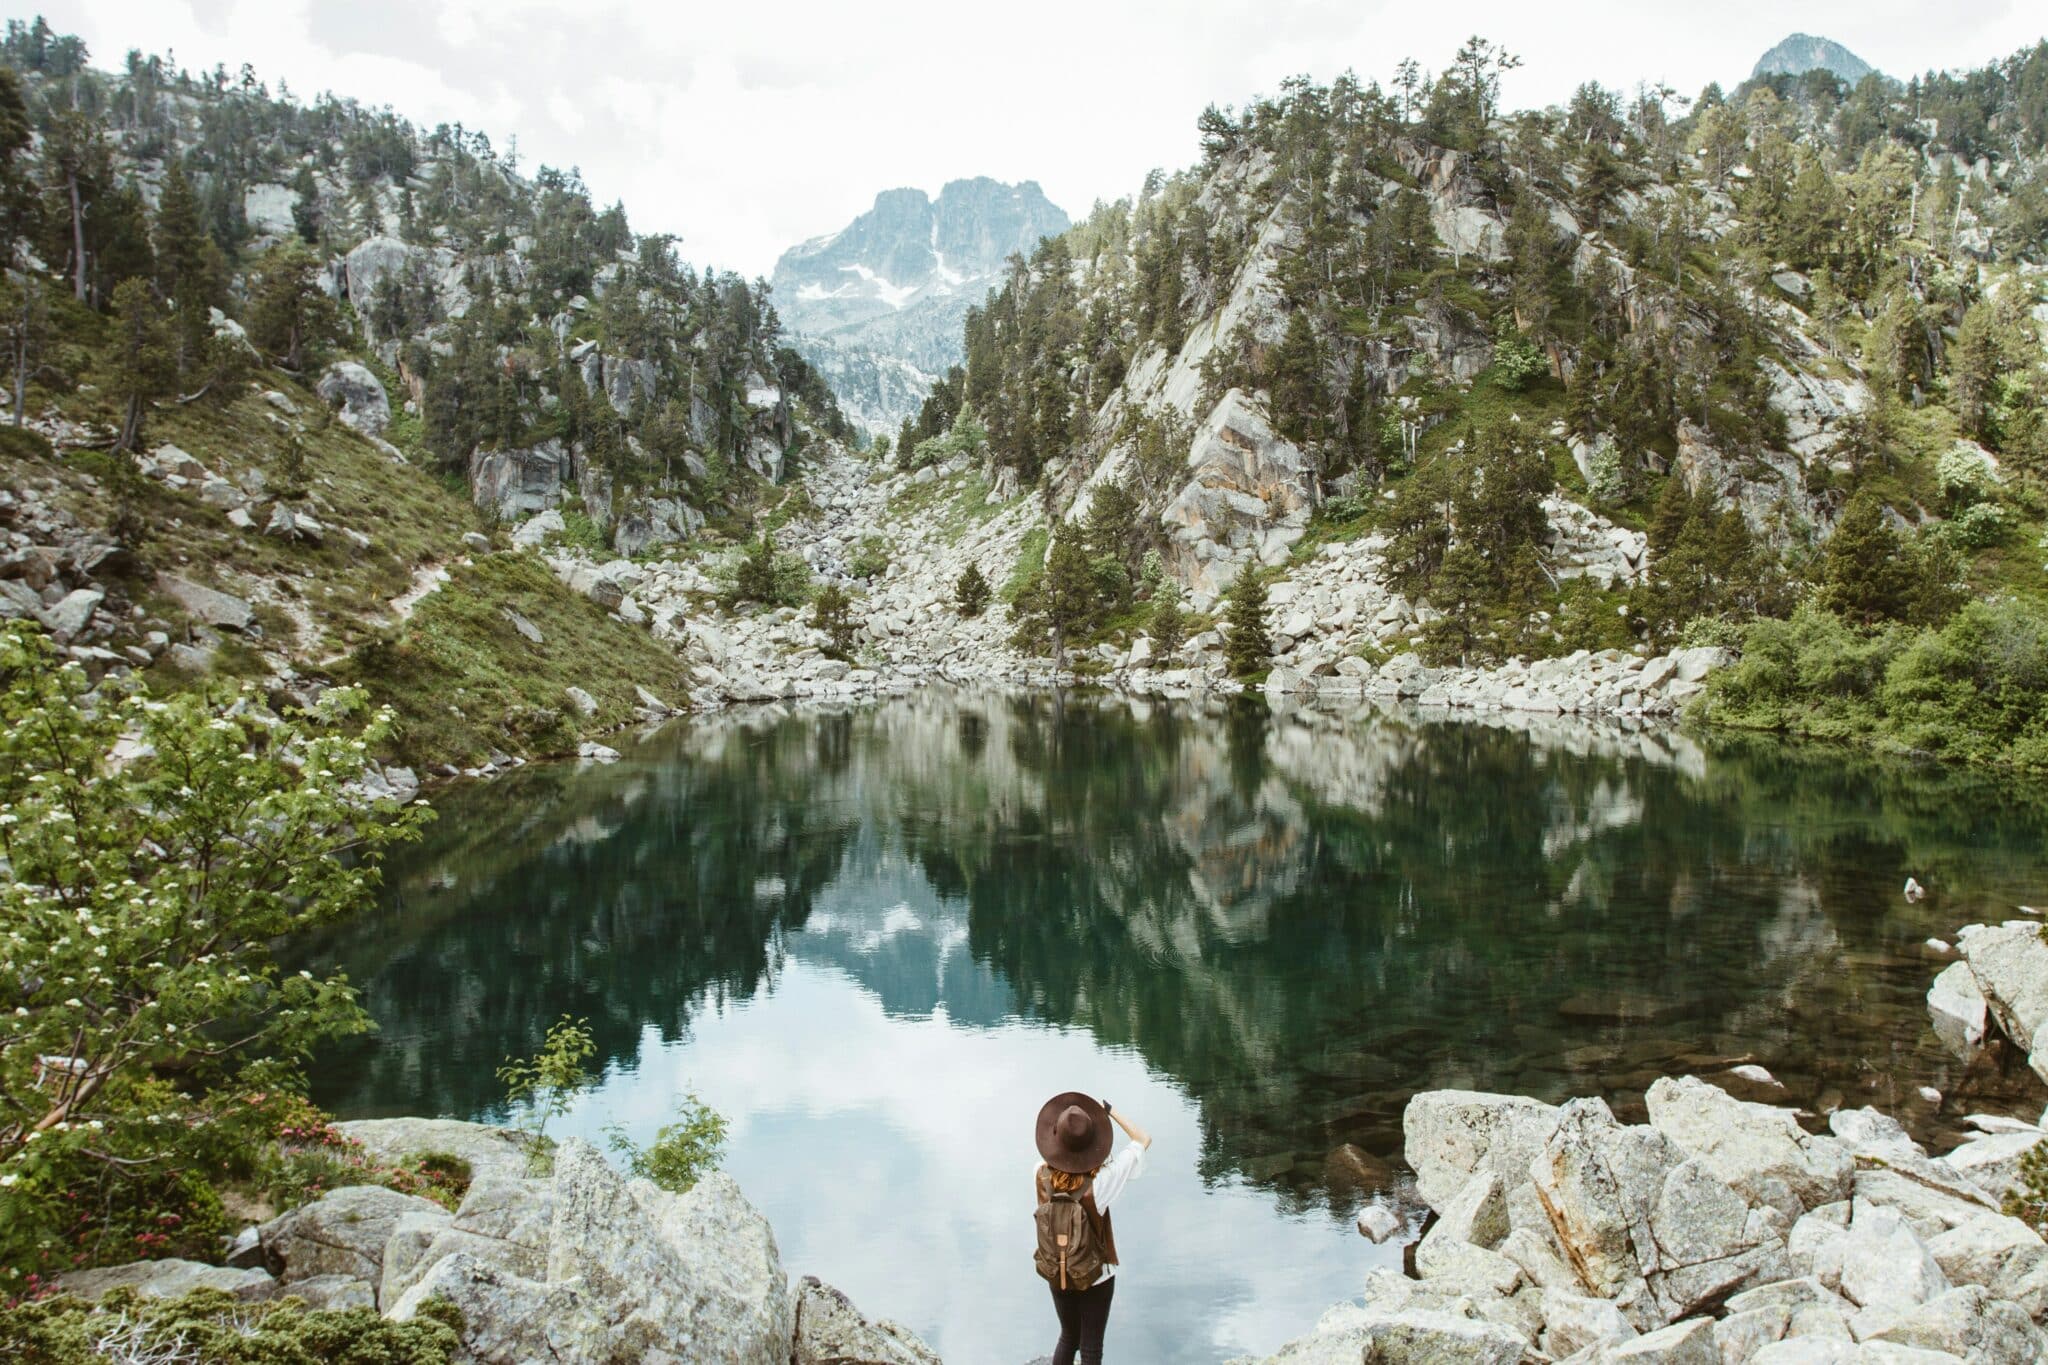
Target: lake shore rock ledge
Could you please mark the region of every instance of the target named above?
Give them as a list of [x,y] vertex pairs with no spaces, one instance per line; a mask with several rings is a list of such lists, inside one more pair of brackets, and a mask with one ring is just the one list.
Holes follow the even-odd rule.
[[[1523,1096],[1443,1089],[1414,1095],[1404,1114],[1405,1157],[1430,1213],[1407,1274],[1383,1267],[1365,1275],[1361,1297],[1328,1310],[1307,1334],[1251,1365],[1539,1365],[1809,1365],[1814,1362],[2019,1365],[2048,1358],[2048,1245],[2026,1222],[2000,1212],[2000,1197],[2018,1183],[2017,1157],[2048,1133],[2018,1120],[1990,1120],[1981,1139],[1934,1159],[1890,1116],[1869,1108],[1834,1112],[1827,1132],[1810,1132],[1792,1111],[1741,1099],[1700,1078],[1661,1078],[1647,1091],[1648,1124],[1623,1124],[1599,1098],[1554,1105]],[[319,1307],[370,1307],[403,1321],[437,1298],[462,1310],[464,1362],[756,1362],[760,1365],[941,1365],[939,1355],[900,1324],[867,1318],[844,1294],[812,1276],[791,1281],[768,1223],[727,1176],[713,1172],[682,1196],[621,1175],[580,1139],[561,1144],[550,1176],[529,1177],[515,1139],[503,1130],[445,1120],[391,1119],[348,1124],[349,1134],[383,1159],[453,1151],[472,1163],[472,1183],[457,1210],[376,1186],[344,1187],[242,1234],[223,1268],[182,1261],[145,1262],[66,1276],[63,1287],[91,1297],[115,1288],[172,1296],[205,1284],[253,1301],[294,1294]]]
[[1739,1099],[1691,1077],[1659,1079],[1647,1093],[1649,1124],[1625,1125],[1597,1098],[1550,1106],[1524,1097],[1447,1090],[1416,1095],[1404,1115],[1407,1159],[1435,1216],[1415,1251],[1416,1279],[1385,1269],[1370,1273],[1361,1300],[1331,1309],[1313,1330],[1258,1365],[1448,1362],[1703,1365],[1808,1365],[1820,1362],[2039,1362],[2048,1350],[2048,1244],[1953,1159],[1930,1159],[1891,1117],[1870,1109],[1835,1112],[1827,1134],[1807,1132],[1791,1111]]

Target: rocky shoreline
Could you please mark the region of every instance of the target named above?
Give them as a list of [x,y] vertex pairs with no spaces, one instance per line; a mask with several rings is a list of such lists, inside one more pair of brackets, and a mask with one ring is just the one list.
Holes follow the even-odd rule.
[[[1143,696],[1193,696],[1244,691],[1225,669],[1219,630],[1199,630],[1168,658],[1143,634],[1127,648],[1101,644],[1060,669],[1012,648],[1007,613],[997,606],[972,619],[957,614],[954,585],[971,563],[992,583],[1006,582],[1040,514],[1033,498],[1000,501],[966,460],[899,475],[835,449],[805,472],[806,513],[783,523],[777,545],[803,558],[816,576],[860,593],[858,662],[830,658],[825,636],[795,607],[734,613],[717,605],[716,566],[681,558],[600,560],[555,542],[562,518],[546,511],[514,531],[513,544],[543,555],[561,582],[679,651],[691,668],[690,710],[772,701],[850,700],[903,693],[932,682],[1043,688],[1084,682]],[[1269,590],[1273,664],[1261,686],[1268,695],[1402,701],[1466,712],[1522,712],[1658,720],[1676,717],[1733,654],[1718,648],[1681,649],[1660,656],[1606,649],[1487,668],[1427,667],[1408,647],[1432,610],[1389,588],[1383,580],[1383,538],[1330,542],[1299,563],[1282,559],[1284,577]],[[1554,499],[1553,524],[1566,573],[1624,582],[1640,572],[1641,535],[1600,523],[1574,504]],[[886,569],[862,580],[851,574],[856,552],[883,525],[893,526]],[[921,496],[939,513],[906,516],[891,510]],[[1189,606],[1203,613],[1217,607],[1213,592],[1196,591]]]
[[[1272,1355],[1232,1365],[1421,1365],[1425,1362],[1605,1365],[1807,1365],[1811,1362],[2022,1365],[2048,1353],[2048,1245],[2029,1223],[2001,1212],[2000,1198],[2019,1184],[2019,1156],[2048,1137],[2042,1124],[1974,1115],[1981,1138],[1933,1158],[1892,1117],[1870,1108],[1837,1110],[1814,1132],[1793,1111],[1739,1098],[1704,1078],[1660,1079],[1647,1093],[1648,1123],[1625,1125],[1596,1097],[1554,1105],[1519,1096],[1444,1089],[1414,1095],[1402,1116],[1411,1185],[1376,1196],[1359,1219],[1367,1237],[1407,1242],[1408,1271],[1371,1270],[1359,1294]],[[586,1142],[563,1142],[548,1176],[529,1175],[524,1142],[506,1130],[449,1120],[383,1119],[338,1125],[379,1162],[443,1153],[468,1163],[471,1182],[457,1210],[378,1186],[348,1186],[240,1233],[220,1267],[167,1259],[72,1274],[61,1288],[91,1299],[117,1288],[164,1297],[210,1287],[249,1301],[295,1295],[314,1307],[360,1307],[406,1321],[432,1298],[452,1303],[464,1316],[462,1360],[497,1365],[536,1361],[745,1362],[803,1365],[939,1365],[939,1356],[899,1323],[865,1317],[840,1291],[782,1267],[773,1231],[730,1178],[714,1172],[682,1196],[621,1176]]]

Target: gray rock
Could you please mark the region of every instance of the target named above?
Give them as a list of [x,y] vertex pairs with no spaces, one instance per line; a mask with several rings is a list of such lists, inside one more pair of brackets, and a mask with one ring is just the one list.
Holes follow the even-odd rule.
[[461,538],[464,547],[473,553],[480,554],[490,553],[491,543],[488,537],[479,532],[465,532]]
[[1479,1300],[1512,1296],[1526,1281],[1520,1266],[1506,1256],[1462,1241],[1435,1237],[1433,1233],[1417,1246],[1416,1265],[1422,1280],[1434,1288]]
[[344,424],[364,435],[382,436],[390,423],[391,411],[387,394],[381,382],[373,372],[358,362],[343,360],[330,364],[317,382],[316,392],[331,405],[338,407],[340,418]]
[[1927,1249],[1952,1285],[1981,1284],[1999,1298],[2015,1302],[2036,1319],[2048,1308],[2048,1247],[2034,1230],[2020,1219],[2002,1215],[1988,1215],[1939,1234],[1927,1243]]
[[789,1365],[941,1365],[940,1358],[910,1331],[891,1321],[868,1322],[842,1292],[807,1275],[798,1286],[795,1295],[795,1323]]
[[356,1308],[375,1308],[377,1304],[375,1289],[369,1282],[345,1275],[334,1274],[311,1277],[292,1283],[284,1293],[301,1300],[311,1309],[342,1310]]
[[265,1269],[219,1267],[179,1258],[144,1261],[68,1273],[59,1278],[60,1289],[93,1301],[116,1289],[129,1289],[144,1297],[175,1298],[201,1288],[219,1290],[245,1301],[261,1301],[277,1296],[278,1283]]
[[548,508],[529,518],[514,529],[510,537],[514,547],[520,549],[535,549],[544,544],[550,536],[563,534],[566,530],[566,524],[559,510]]
[[526,1175],[528,1160],[527,1148],[521,1136],[512,1130],[456,1120],[407,1117],[348,1121],[334,1125],[345,1136],[362,1144],[366,1154],[385,1165],[434,1154],[455,1156],[469,1165],[473,1182],[489,1176],[518,1177]]
[[1627,1341],[1604,1348],[1599,1352],[1600,1360],[1614,1365],[1721,1365],[1721,1355],[1715,1336],[1715,1323],[1710,1319],[1700,1318],[1674,1324]]
[[2014,1305],[1996,1300],[1982,1287],[1973,1285],[1953,1289],[1928,1301],[1896,1311],[1885,1324],[1865,1333],[1863,1340],[1941,1351],[1984,1365],[2036,1365],[2043,1359],[2044,1338],[2023,1311]]
[[196,622],[202,625],[241,632],[248,630],[253,620],[253,609],[247,601],[236,596],[175,575],[158,575],[156,582],[157,589],[180,606]]
[[594,741],[584,741],[578,746],[577,755],[580,759],[606,764],[618,761],[621,756],[618,750]]
[[1439,1218],[1424,1241],[1459,1242],[1490,1250],[1498,1246],[1510,1230],[1501,1177],[1492,1171],[1481,1171],[1474,1174],[1440,1212]]
[[1768,1204],[1783,1214],[1788,1227],[1806,1210],[1847,1197],[1854,1173],[1854,1159],[1840,1142],[1807,1134],[1789,1111],[1739,1100],[1698,1078],[1659,1078],[1647,1093],[1651,1124],[1753,1202]]
[[1815,1275],[1824,1284],[1835,1286],[1850,1300],[1860,1306],[1914,1304],[1924,1302],[1946,1292],[1951,1286],[1937,1261],[1897,1211],[1879,1206],[1860,1207],[1848,1231],[1816,1255]]
[[[2048,1080],[2048,1046],[2036,1051],[2036,1038],[2048,1029],[2048,944],[2042,941],[2037,922],[2020,920],[1993,927],[1972,924],[1958,933],[1958,944],[1995,1020],[2015,1045],[2029,1052],[2029,1065],[2043,1078]],[[2048,1036],[2039,1040],[2048,1045]]]
[[549,1283],[579,1279],[592,1300],[601,1304],[614,1333],[613,1352],[629,1355],[658,1348],[688,1359],[714,1359],[739,1365],[786,1365],[793,1327],[793,1305],[769,1227],[727,1176],[713,1172],[682,1197],[666,1194],[645,1181],[626,1182],[587,1144],[571,1138],[555,1154],[555,1204],[547,1268]]
[[1652,1127],[1623,1127],[1598,1100],[1574,1100],[1563,1107],[1559,1128],[1531,1167],[1534,1184],[1570,1262],[1588,1291],[1613,1301],[1640,1331],[1654,1330],[1724,1298],[1748,1284],[1789,1276],[1792,1267],[1779,1232],[1783,1225],[1774,1209],[1750,1207],[1700,1160],[1688,1158],[1673,1141]]
[[582,1286],[574,1283],[551,1285],[502,1271],[461,1252],[441,1258],[394,1304],[385,1308],[387,1318],[409,1322],[429,1299],[446,1300],[464,1314],[463,1347],[467,1359],[480,1365],[524,1365],[543,1360],[562,1365],[595,1365],[624,1358],[673,1363],[682,1359],[666,1352],[614,1355],[606,1353],[613,1328]]
[[1528,1345],[1521,1335],[1506,1326],[1440,1309],[1404,1306],[1388,1307],[1345,1304],[1326,1312],[1313,1333],[1282,1348],[1264,1365],[1358,1365],[1362,1360],[1387,1365],[1518,1365]]
[[267,1259],[280,1280],[287,1285],[317,1276],[341,1275],[374,1283],[381,1281],[384,1247],[405,1215],[445,1224],[452,1219],[448,1212],[430,1201],[376,1186],[351,1186],[334,1190],[321,1199],[288,1212],[262,1226],[260,1234]]
[[42,609],[39,614],[44,625],[60,643],[68,642],[84,629],[105,597],[104,593],[96,589],[78,588],[64,595],[55,605]]
[[524,616],[511,608],[502,608],[505,618],[522,637],[535,644],[544,643],[544,635],[536,625]]
[[2021,1187],[2020,1164],[2026,1154],[2048,1139],[2048,1134],[2037,1129],[2020,1132],[1987,1135],[1964,1143],[1948,1153],[1943,1159],[1946,1165],[1994,1198],[2000,1200]]
[[1854,1156],[1879,1159],[1924,1158],[1926,1153],[1907,1133],[1897,1120],[1872,1108],[1840,1109],[1829,1116],[1829,1130],[1847,1145]]
[[583,688],[573,685],[565,687],[565,695],[578,712],[587,717],[595,715],[598,709],[598,704],[595,698]]
[[1936,1034],[1950,1051],[1966,1060],[1974,1055],[1985,1039],[1988,1024],[1989,1006],[1968,963],[1958,960],[1945,968],[1936,977],[1927,994],[1927,1005]]
[[1483,1170],[1499,1174],[1504,1182],[1520,1183],[1527,1178],[1530,1160],[1540,1153],[1559,1123],[1560,1110],[1527,1097],[1454,1090],[1420,1092],[1409,1101],[1403,1116],[1405,1158],[1416,1174],[1418,1192],[1433,1208],[1447,1205],[1473,1174]]
[[470,458],[469,475],[474,503],[507,520],[554,508],[563,500],[565,486],[572,477],[571,455],[557,438],[533,446],[493,451],[477,450]]
[[1625,1342],[1637,1336],[1637,1331],[1614,1305],[1606,1300],[1552,1288],[1544,1290],[1542,1304],[1544,1318],[1541,1345],[1553,1358],[1561,1359],[1578,1351],[1613,1343]]
[[1363,1210],[1357,1220],[1358,1231],[1377,1245],[1382,1244],[1402,1230],[1405,1225],[1402,1219],[1382,1204],[1374,1203]]

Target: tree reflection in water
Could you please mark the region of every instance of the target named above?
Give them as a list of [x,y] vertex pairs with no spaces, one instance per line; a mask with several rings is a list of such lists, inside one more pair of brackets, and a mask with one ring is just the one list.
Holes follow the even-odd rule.
[[[2042,807],[1989,778],[1762,744],[1715,742],[1564,721],[1482,724],[1363,709],[1270,711],[1261,703],[1157,705],[1112,696],[1024,697],[934,691],[850,712],[755,709],[670,726],[611,767],[544,767],[443,795],[427,843],[391,866],[383,909],[316,945],[351,971],[382,1031],[319,1067],[318,1097],[342,1113],[492,1113],[500,1061],[532,1050],[560,1014],[589,1017],[606,1065],[631,1066],[648,1034],[677,1040],[700,1010],[770,991],[791,959],[846,972],[896,1015],[942,1014],[960,1029],[1031,1020],[1132,1049],[1198,1106],[1205,1176],[1239,1175],[1298,1203],[1348,1204],[1400,1150],[1400,1108],[1416,1089],[1445,1086],[1609,1096],[1625,1114],[1654,1076],[1751,1058],[1767,1065],[1807,1105],[1836,1094],[1939,1128],[1913,1090],[1924,1083],[1992,1105],[2022,1092],[1986,1064],[1965,1073],[1932,1039],[1920,1000],[1934,969],[1917,945],[2040,893],[2048,843]],[[1897,893],[1909,872],[1936,892],[1911,907]]]

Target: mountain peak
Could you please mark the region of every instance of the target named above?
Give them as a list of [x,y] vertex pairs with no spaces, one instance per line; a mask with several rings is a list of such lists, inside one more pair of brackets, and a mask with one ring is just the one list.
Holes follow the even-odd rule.
[[1752,79],[1775,75],[1797,75],[1813,69],[1825,69],[1847,84],[1854,84],[1876,69],[1841,44],[1825,37],[1795,32],[1779,42],[1760,57],[1752,71]]
[[[968,306],[982,300],[1012,253],[1030,253],[1043,237],[1063,232],[1071,223],[1034,180],[1010,183],[984,176],[949,180],[935,198],[914,187],[879,192],[872,208],[835,233],[811,239],[784,252],[772,279],[779,313],[809,354],[817,354],[842,392],[853,394],[856,421],[882,431],[916,409],[930,380],[961,359],[960,323]],[[872,380],[909,372],[910,381],[883,394]]]

